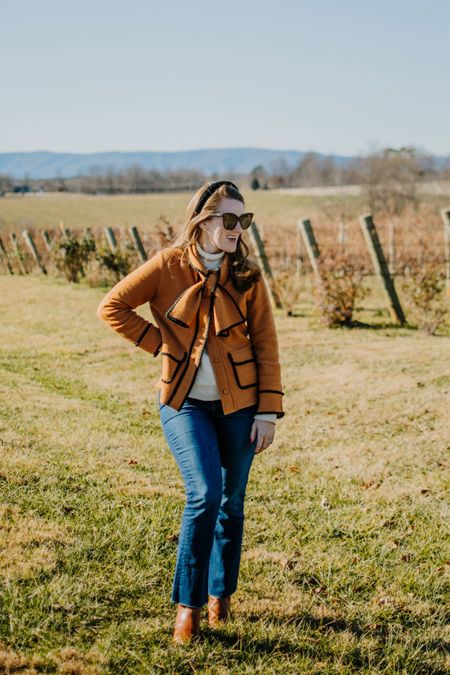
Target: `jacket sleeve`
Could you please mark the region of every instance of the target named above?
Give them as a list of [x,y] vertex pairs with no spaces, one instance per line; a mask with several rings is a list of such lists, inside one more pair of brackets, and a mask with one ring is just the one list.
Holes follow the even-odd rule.
[[247,321],[248,331],[257,363],[258,371],[258,404],[257,413],[275,413],[277,418],[284,417],[282,398],[281,370],[275,322],[269,292],[261,274],[249,291],[247,307]]
[[105,322],[120,335],[133,343],[140,348],[156,357],[160,350],[162,342],[161,332],[158,327],[133,311],[137,307],[151,301],[158,293],[163,262],[161,252],[157,252],[152,258],[141,265],[121,280],[108,292],[99,305],[96,313],[97,317]]

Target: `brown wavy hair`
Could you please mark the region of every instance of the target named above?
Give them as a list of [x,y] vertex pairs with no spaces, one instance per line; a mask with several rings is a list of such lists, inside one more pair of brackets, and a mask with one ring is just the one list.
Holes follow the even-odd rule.
[[[198,215],[193,215],[196,206],[205,189],[215,181],[209,181],[200,187],[195,193],[188,204],[183,224],[174,239],[170,242],[169,247],[174,248],[181,247],[180,261],[187,260],[188,246],[193,243],[199,241],[202,230],[200,224],[209,218],[217,209],[222,198],[228,198],[238,200],[244,205],[244,199],[240,191],[230,185],[222,185],[209,197]],[[255,260],[249,257],[249,248],[240,235],[237,245],[236,251],[232,253],[224,253],[231,258],[230,275],[234,288],[239,291],[245,291],[253,285],[261,273],[261,268]]]

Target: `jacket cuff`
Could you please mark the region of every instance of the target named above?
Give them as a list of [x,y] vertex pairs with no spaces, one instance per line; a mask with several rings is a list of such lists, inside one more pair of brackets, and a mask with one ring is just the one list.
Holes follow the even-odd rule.
[[277,418],[281,418],[285,414],[283,410],[282,399],[284,392],[276,390],[270,390],[260,390],[259,393],[258,405],[256,414],[260,414],[275,413]]
[[256,413],[254,416],[254,419],[258,419],[271,422],[275,424],[276,422],[277,417],[276,413],[272,413],[260,414]]
[[152,354],[155,358],[158,355],[162,345],[162,338],[160,330],[153,324],[149,322],[138,340],[134,345],[139,347],[145,351]]

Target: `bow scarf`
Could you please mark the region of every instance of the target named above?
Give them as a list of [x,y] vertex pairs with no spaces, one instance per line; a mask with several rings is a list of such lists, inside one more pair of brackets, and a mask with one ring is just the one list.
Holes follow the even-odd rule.
[[236,302],[226,288],[214,280],[212,275],[208,275],[205,279],[199,281],[185,290],[177,297],[175,301],[166,313],[167,317],[182,327],[189,328],[194,322],[199,312],[202,299],[207,294],[204,290],[208,289],[212,297],[213,309],[213,321],[216,335],[226,331],[233,326],[245,322],[245,318]]

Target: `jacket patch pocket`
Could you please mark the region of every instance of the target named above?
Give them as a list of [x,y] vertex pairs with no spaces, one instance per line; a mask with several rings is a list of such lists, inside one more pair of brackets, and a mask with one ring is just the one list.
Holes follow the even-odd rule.
[[258,382],[258,378],[257,363],[253,353],[252,347],[249,345],[232,352],[228,352],[228,356],[230,360],[236,381],[240,389],[244,389],[257,386]]
[[167,349],[161,351],[160,353],[162,357],[162,367],[161,382],[169,384],[175,379],[181,366],[185,360],[188,352],[179,352],[170,347],[170,353],[166,344],[163,346]]

